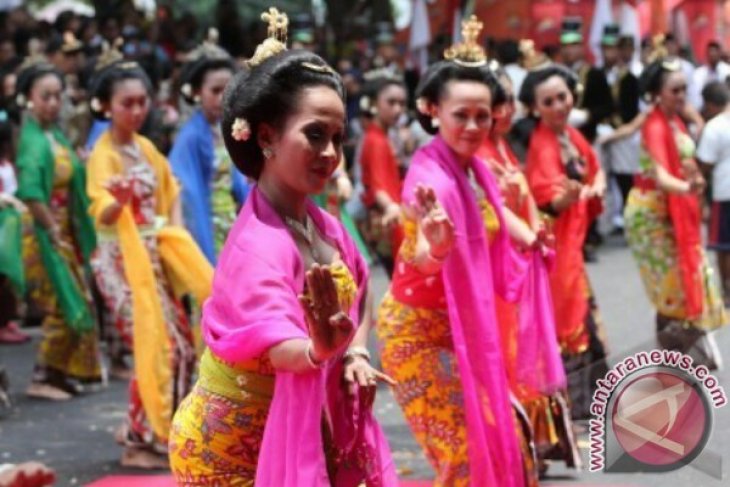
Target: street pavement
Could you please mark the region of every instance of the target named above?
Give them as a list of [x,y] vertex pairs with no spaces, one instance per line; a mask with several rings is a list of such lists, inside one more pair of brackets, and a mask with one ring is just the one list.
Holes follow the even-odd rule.
[[[32,330],[36,337],[32,344],[17,346],[0,346],[0,362],[6,366],[10,375],[14,407],[0,422],[0,463],[36,460],[44,462],[58,471],[58,486],[84,485],[108,475],[139,473],[121,468],[117,463],[122,449],[114,442],[113,433],[125,416],[126,398],[126,384],[112,381],[107,387],[66,403],[49,403],[28,399],[22,393],[30,378],[38,330]],[[606,328],[612,364],[639,350],[649,350],[655,347],[653,339],[654,316],[641,285],[637,269],[628,249],[620,238],[611,238],[600,251],[600,261],[588,267],[594,289]],[[626,486],[726,486],[730,476],[726,472],[724,481],[715,479],[691,466],[670,473],[658,474],[609,474],[567,470],[559,464],[552,464],[543,485],[578,486],[601,485]],[[400,411],[387,388],[381,388],[376,405],[376,412],[387,435],[402,477],[408,479],[432,479],[432,472],[419,448],[414,441]],[[722,460],[727,471],[730,465],[730,406],[714,411],[714,429],[705,451],[715,452]],[[720,350],[727,354],[730,349],[730,330],[726,328],[716,333]],[[377,296],[381,296],[388,284],[381,271],[374,272],[374,285]],[[730,391],[730,374],[725,369],[715,374],[721,386]],[[587,459],[588,436],[583,432],[579,442],[583,456]],[[586,424],[578,424],[583,431]]]

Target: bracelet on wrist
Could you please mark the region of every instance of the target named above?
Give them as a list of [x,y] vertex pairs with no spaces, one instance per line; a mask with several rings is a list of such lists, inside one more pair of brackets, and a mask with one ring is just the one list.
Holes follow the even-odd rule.
[[434,263],[439,264],[443,264],[448,254],[447,254],[443,256],[435,256],[430,250],[427,252],[427,256],[428,260]]
[[348,348],[342,359],[346,362],[356,357],[360,357],[364,359],[369,362],[371,362],[371,356],[367,348],[362,346],[355,346]]
[[305,349],[305,354],[307,362],[311,369],[316,370],[322,368],[324,361],[319,361],[314,358],[313,349],[313,341],[309,340]]

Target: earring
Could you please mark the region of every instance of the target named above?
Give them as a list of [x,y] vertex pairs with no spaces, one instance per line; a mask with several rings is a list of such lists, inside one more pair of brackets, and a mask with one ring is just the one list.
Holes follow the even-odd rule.
[[26,105],[26,107],[28,110],[32,110],[34,106],[34,105],[32,101],[28,101]]
[[273,155],[273,150],[268,147],[267,147],[262,150],[265,159],[270,159]]
[[377,107],[373,106],[372,106],[369,111],[372,116],[376,116],[378,113]]
[[440,121],[438,117],[434,117],[431,119],[431,123],[432,127],[437,128],[440,126]]
[[111,114],[110,111],[105,111],[104,113],[104,117],[107,119],[110,119],[111,118]]
[[199,104],[201,100],[201,97],[199,95],[195,95],[193,98],[193,100],[195,104]]

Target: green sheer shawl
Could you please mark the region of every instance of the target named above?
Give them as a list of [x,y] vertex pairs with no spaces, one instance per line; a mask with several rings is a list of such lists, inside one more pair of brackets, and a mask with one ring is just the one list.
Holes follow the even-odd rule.
[[[49,205],[53,187],[55,164],[54,156],[50,141],[36,120],[29,116],[25,120],[21,129],[17,160],[18,178],[17,196],[24,201],[38,201]],[[78,286],[66,262],[54,247],[47,231],[36,221],[34,228],[43,264],[57,298],[62,313],[68,326],[78,333],[90,332],[95,327],[95,318],[84,293]],[[81,252],[87,272],[89,258],[96,246],[96,238],[93,224],[88,213],[89,200],[86,193],[85,170],[77,158],[70,144],[58,127],[54,126],[49,130],[56,142],[69,150],[73,171],[69,189],[69,213],[74,243]]]

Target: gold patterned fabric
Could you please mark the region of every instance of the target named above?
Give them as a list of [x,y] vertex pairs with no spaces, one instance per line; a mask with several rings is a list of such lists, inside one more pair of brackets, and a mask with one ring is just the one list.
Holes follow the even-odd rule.
[[[170,436],[169,451],[171,468],[178,486],[220,486],[243,487],[254,486],[257,462],[275,383],[275,371],[266,355],[236,364],[225,363],[207,350],[203,355],[200,365],[199,378],[191,394],[183,401],[175,415]],[[336,285],[342,309],[349,309],[357,296],[357,286],[353,276],[345,265],[339,262],[330,267]]]
[[[66,376],[90,382],[101,380],[101,365],[98,344],[98,334],[96,329],[84,334],[77,334],[66,323],[55,292],[42,263],[34,231],[24,233],[23,244],[23,252],[26,265],[26,276],[31,294],[29,299],[40,308],[44,316],[42,327],[43,332],[37,355],[38,379],[43,380],[43,369],[50,368],[62,373]],[[68,190],[73,170],[67,149],[61,146],[54,146],[55,165],[53,188],[49,208],[54,220],[59,226],[61,237],[68,242],[74,242],[68,206]],[[74,283],[86,298],[92,308],[92,298],[82,262],[74,249],[58,248],[58,253],[66,262],[72,274]]]

